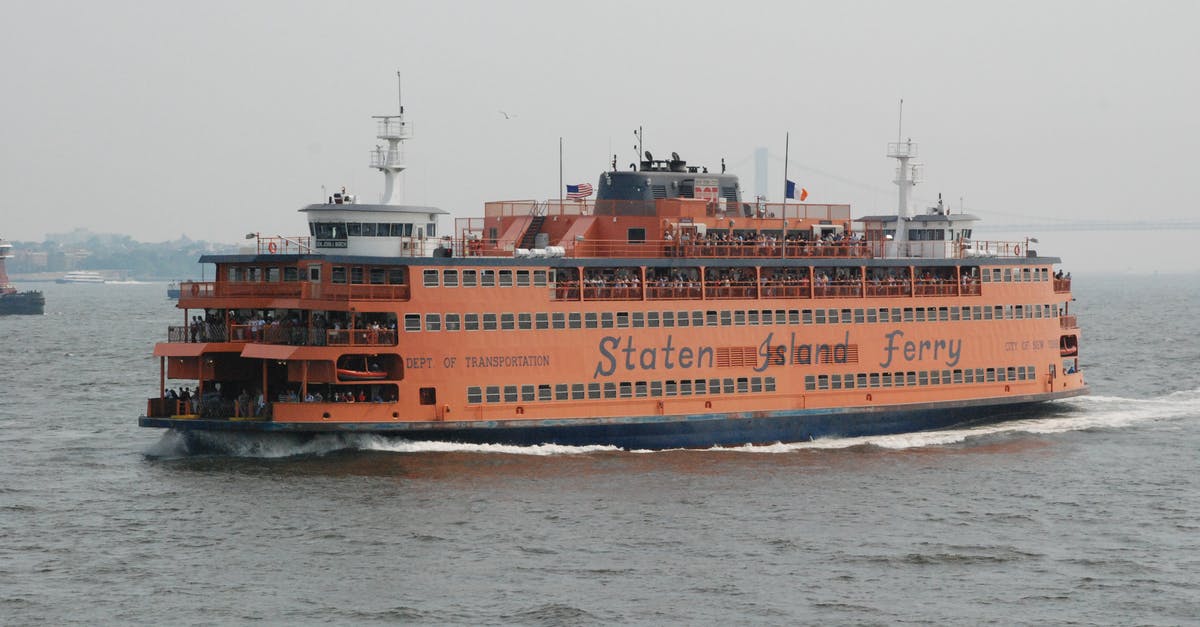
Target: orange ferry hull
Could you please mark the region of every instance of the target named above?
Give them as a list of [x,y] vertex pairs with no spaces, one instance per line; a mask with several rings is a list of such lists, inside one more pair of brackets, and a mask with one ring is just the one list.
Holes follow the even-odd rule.
[[412,440],[489,444],[528,445],[548,444],[571,445],[604,445],[633,450],[646,450],[798,442],[821,438],[876,436],[937,429],[962,424],[985,424],[1035,415],[1045,401],[1087,394],[1086,387],[1057,392],[997,398],[924,403],[896,406],[832,408],[762,412],[635,416],[612,418],[526,420],[359,423],[331,423],[215,420],[141,417],[138,424],[143,427],[171,428],[189,437],[201,432],[241,432],[319,434],[376,434]]

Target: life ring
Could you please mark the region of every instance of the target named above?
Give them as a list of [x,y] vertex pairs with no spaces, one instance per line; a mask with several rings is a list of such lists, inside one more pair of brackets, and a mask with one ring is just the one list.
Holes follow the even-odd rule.
[[194,283],[191,286],[191,294],[193,297],[198,296],[199,292],[198,284]]
[[1017,245],[1013,247],[1014,256],[1019,256],[1020,254],[1020,247],[1021,246]]
[[274,242],[270,242],[267,247],[269,253],[274,254],[277,252],[277,244]]

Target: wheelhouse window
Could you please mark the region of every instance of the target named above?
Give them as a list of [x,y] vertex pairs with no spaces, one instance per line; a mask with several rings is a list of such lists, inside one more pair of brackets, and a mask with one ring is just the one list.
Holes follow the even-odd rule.
[[341,266],[335,266],[331,268],[331,282],[335,284],[346,284],[346,268]]

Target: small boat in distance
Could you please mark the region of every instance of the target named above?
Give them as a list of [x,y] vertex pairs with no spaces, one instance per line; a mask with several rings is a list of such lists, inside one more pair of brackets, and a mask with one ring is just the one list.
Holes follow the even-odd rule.
[[61,277],[55,280],[57,284],[75,284],[79,283],[94,284],[104,284],[105,278],[97,272],[91,271],[72,271]]

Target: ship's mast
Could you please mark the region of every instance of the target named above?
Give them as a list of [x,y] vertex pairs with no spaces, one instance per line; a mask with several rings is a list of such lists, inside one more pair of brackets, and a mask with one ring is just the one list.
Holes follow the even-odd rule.
[[912,189],[919,180],[919,170],[920,164],[909,162],[918,155],[917,145],[909,139],[902,141],[902,118],[903,100],[900,100],[900,124],[896,143],[889,143],[887,157],[899,160],[894,182],[899,188],[898,197],[897,224],[894,242],[908,242],[907,224],[910,217],[909,200]]
[[389,142],[386,150],[380,145],[371,153],[371,167],[379,170],[385,175],[385,184],[380,203],[386,205],[399,204],[399,192],[396,182],[397,175],[405,169],[402,142],[412,137],[411,129],[404,120],[404,111],[400,81],[400,73],[397,71],[399,113],[395,115],[373,116],[377,121],[377,138]]

